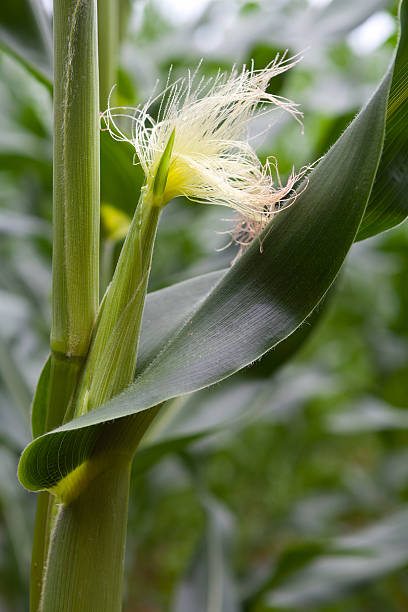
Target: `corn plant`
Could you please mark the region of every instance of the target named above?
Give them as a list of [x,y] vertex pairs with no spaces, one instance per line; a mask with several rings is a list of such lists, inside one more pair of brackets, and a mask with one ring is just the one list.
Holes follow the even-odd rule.
[[[276,368],[300,346],[312,328],[352,244],[400,224],[407,215],[405,170],[407,142],[405,130],[407,104],[407,3],[400,6],[400,37],[393,62],[370,100],[321,160],[310,160],[310,167],[290,174],[285,183],[273,181],[273,161],[261,165],[245,134],[254,114],[280,108],[301,123],[300,108],[285,98],[268,93],[274,77],[295,66],[299,58],[280,57],[259,72],[250,67],[204,82],[195,74],[166,88],[162,95],[131,111],[114,106],[115,82],[122,4],[105,0],[54,0],[54,135],[52,313],[50,356],[41,373],[32,405],[32,441],[23,452],[18,469],[21,484],[38,495],[32,559],[30,609],[34,612],[113,612],[121,610],[130,469],[141,451],[146,464],[160,457],[161,445],[138,448],[150,426],[175,410],[172,400],[218,383],[272,351]],[[147,294],[156,232],[162,211],[178,195],[198,203],[230,206],[239,216],[231,234],[242,247],[231,268],[193,278]],[[113,275],[100,301],[99,261],[100,183],[100,127],[107,147],[115,146],[114,139],[132,146],[146,178]],[[48,85],[47,43],[32,63],[20,49],[19,30],[5,23],[5,45]],[[44,29],[33,2],[27,2],[36,36]],[[184,449],[191,440],[176,440],[173,448]],[[151,104],[161,104],[153,121]]]

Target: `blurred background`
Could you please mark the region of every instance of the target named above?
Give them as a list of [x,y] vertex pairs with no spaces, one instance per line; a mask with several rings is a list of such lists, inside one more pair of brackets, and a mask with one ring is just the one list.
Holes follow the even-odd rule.
[[[228,381],[200,393],[172,401],[152,428],[134,464],[128,539],[125,612],[252,612],[309,610],[323,612],[408,612],[408,282],[408,225],[404,225],[353,247],[334,290],[318,313],[319,323],[311,334],[305,325],[303,349],[283,364],[275,363],[273,353]],[[119,105],[137,105],[149,96],[158,78],[164,85],[170,65],[176,78],[203,60],[201,71],[208,76],[254,60],[256,69],[266,66],[278,52],[303,53],[303,62],[271,83],[271,91],[297,101],[304,112],[304,133],[290,117],[281,116],[256,143],[260,158],[276,155],[282,177],[323,155],[367,99],[386,70],[396,42],[396,2],[384,0],[276,0],[272,1],[214,0],[121,0],[124,5],[120,67],[115,94]],[[50,321],[52,168],[52,105],[46,70],[34,74],[19,62],[0,22],[0,294],[0,611],[26,611],[35,496],[23,491],[15,477],[19,453],[30,438],[29,407],[36,380],[46,356]],[[230,212],[180,200],[165,209],[160,227],[151,280],[151,290],[230,264],[234,249],[218,250],[224,245]],[[112,145],[106,132],[102,136],[102,278],[107,283],[137,199],[142,177],[126,145]],[[47,19],[52,19],[50,1],[43,4]],[[267,127],[258,121],[254,133]]]

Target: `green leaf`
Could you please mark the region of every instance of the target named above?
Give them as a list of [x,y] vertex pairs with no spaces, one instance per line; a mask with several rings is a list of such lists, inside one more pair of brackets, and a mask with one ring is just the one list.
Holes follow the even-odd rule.
[[46,423],[48,403],[48,398],[50,381],[51,367],[51,356],[49,356],[42,370],[38,381],[31,408],[31,424],[33,437],[35,438],[46,432]]
[[[76,477],[85,471],[85,462],[95,453],[101,456],[109,439],[109,446],[120,445],[123,427],[128,428],[126,420],[107,421],[143,411],[168,399],[206,387],[229,376],[247,365],[284,340],[299,327],[315,308],[333,282],[356,235],[369,196],[381,153],[384,133],[385,112],[391,75],[390,71],[371,100],[329,152],[310,175],[309,184],[293,205],[278,215],[263,237],[263,254],[256,242],[231,269],[170,338],[150,364],[138,373],[135,383],[124,392],[99,408],[32,442],[22,455],[19,470],[20,481],[29,489],[53,488],[74,469],[78,468]],[[168,312],[175,306],[169,301]]]
[[192,563],[184,580],[176,591],[173,612],[229,612],[238,612],[240,609],[237,592],[230,570],[229,554],[231,534],[233,530],[233,521],[229,512],[214,499],[206,495],[201,499],[206,513],[206,525],[205,532]]
[[404,408],[396,408],[379,399],[379,398],[367,396],[368,397],[360,397],[357,401],[347,404],[344,410],[337,411],[327,416],[325,425],[328,431],[337,434],[356,434],[359,432],[370,432],[392,430],[408,430],[408,411]]
[[192,314],[227,272],[225,269],[203,275],[171,286],[159,291],[153,292],[148,295],[143,316],[143,321],[139,349],[137,370],[140,372],[147,369],[164,345],[168,343],[172,337]]
[[157,169],[155,178],[153,184],[153,194],[157,196],[162,196],[165,190],[166,185],[170,166],[175,137],[175,129],[173,129],[159,162]]
[[347,595],[353,588],[372,582],[377,582],[381,576],[406,566],[408,561],[407,534],[408,511],[404,508],[402,511],[375,523],[348,536],[336,538],[327,543],[326,551],[300,569],[290,574],[287,579],[267,592],[262,603],[262,610],[273,610],[278,609],[291,611],[301,609],[319,610],[323,604],[333,604],[337,600]]
[[31,394],[22,369],[15,357],[11,348],[11,343],[0,335],[0,375],[3,379],[6,387],[13,401],[15,408],[19,410],[20,414],[23,418],[27,415],[30,404]]
[[15,486],[15,473],[17,461],[17,455],[2,445],[0,448],[0,500],[2,512],[3,533],[9,537],[17,563],[22,580],[25,582],[30,559],[30,535],[32,506],[27,498],[27,494],[22,489]]
[[134,460],[133,473],[142,473],[149,469],[165,455],[171,453],[178,453],[186,449],[189,445],[202,438],[210,436],[220,431],[236,432],[240,428],[248,424],[248,419],[255,416],[261,399],[265,400],[264,392],[268,387],[269,381],[255,381],[242,379],[239,374],[219,384],[187,396],[178,397],[170,401],[161,409],[159,414],[143,440]]
[[[41,0],[17,0],[10,2],[4,2],[0,11],[0,47],[19,61],[33,74],[51,89],[53,81],[53,71],[52,66],[53,52],[51,23],[44,10]],[[108,132],[101,132],[101,195],[103,201],[127,212],[133,214],[138,198],[138,189],[143,184],[144,176],[140,166],[132,166],[132,157],[133,153],[130,147],[124,143],[115,142],[110,136]],[[31,163],[38,163],[38,152],[34,150],[34,146],[38,149],[38,143],[32,138],[32,146],[27,155],[27,135],[25,134],[24,147],[17,147],[15,154],[22,163],[26,163],[26,157],[30,157]],[[13,138],[4,138],[6,155],[2,162],[10,163],[10,146],[14,151],[16,138],[13,131]],[[130,3],[126,0],[121,3],[125,12],[129,8]],[[31,159],[31,148],[34,152]]]
[[50,21],[45,13],[42,2],[38,0],[14,0],[10,2],[3,2],[0,11],[0,45],[7,52],[15,57],[31,72],[47,86],[51,87],[52,81],[52,37]]
[[283,551],[275,564],[268,574],[257,580],[257,584],[252,586],[251,593],[245,598],[245,610],[255,608],[264,595],[279,587],[279,585],[286,582],[293,574],[310,565],[312,561],[319,557],[327,551],[329,545],[323,540],[296,540],[290,544]]
[[357,240],[364,239],[394,227],[406,219],[408,212],[408,79],[408,8],[407,3],[403,1],[400,11],[400,37],[387,109],[386,133],[382,157],[372,193],[358,235]]
[[[269,404],[277,405],[273,393],[276,389],[276,382],[272,375],[283,366],[304,343],[318,324],[325,309],[328,295],[333,294],[331,289],[312,314],[295,332],[246,370],[244,379],[239,373],[220,383],[187,396],[181,396],[169,401],[161,409],[152,426],[143,440],[134,460],[133,473],[141,473],[153,466],[166,454],[180,452],[199,439],[210,436],[220,431],[236,431],[248,424],[248,419],[256,418],[257,409],[263,413],[266,396]],[[157,325],[152,325],[153,321],[167,321],[165,314],[165,302],[156,301],[156,318],[152,316],[150,325],[145,326],[144,331],[158,332],[155,343],[150,344],[152,336],[141,335],[144,342],[143,356],[149,355],[149,347],[154,348],[151,355],[160,348],[159,334],[164,331],[164,337],[169,337],[169,330],[157,330]],[[186,316],[182,304],[175,304],[172,314],[181,311],[180,321]],[[216,273],[201,278],[208,281],[220,273]],[[152,301],[146,311],[152,314]],[[193,289],[193,282],[183,283]],[[150,294],[158,298],[163,292]],[[196,290],[200,286],[197,281]],[[176,328],[176,322],[172,316]]]

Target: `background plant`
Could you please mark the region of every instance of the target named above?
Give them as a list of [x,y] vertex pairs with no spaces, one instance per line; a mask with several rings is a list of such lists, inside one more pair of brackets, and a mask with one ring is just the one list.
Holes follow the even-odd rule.
[[[252,393],[257,393],[259,409],[270,424],[248,426],[245,419],[238,420],[236,428],[244,427],[245,433],[232,437],[231,426],[220,436],[211,437],[211,442],[201,441],[189,447],[189,455],[183,451],[181,464],[173,458],[142,477],[142,469],[152,464],[152,453],[146,448],[135,465],[136,507],[131,525],[137,524],[137,546],[139,558],[144,558],[144,567],[148,568],[149,553],[155,559],[153,566],[159,568],[158,579],[143,580],[144,585],[154,584],[149,593],[149,586],[145,587],[146,601],[156,600],[159,609],[166,605],[176,576],[180,575],[194,546],[200,527],[208,526],[206,541],[201,549],[204,553],[198,556],[189,578],[200,589],[200,578],[206,575],[205,569],[200,570],[200,558],[202,563],[208,558],[208,543],[221,522],[225,534],[227,548],[215,554],[213,548],[209,559],[227,560],[228,543],[239,544],[235,568],[241,577],[249,574],[249,566],[259,578],[260,569],[264,569],[259,580],[249,579],[248,589],[241,589],[240,598],[247,607],[273,605],[273,596],[280,606],[285,600],[278,584],[289,580],[289,571],[298,569],[299,559],[310,562],[306,574],[297,573],[302,602],[305,597],[305,581],[310,575],[314,585],[320,581],[313,572],[326,576],[326,564],[335,561],[334,551],[340,551],[340,563],[346,547],[349,553],[352,547],[351,542],[333,542],[329,554],[321,537],[333,537],[387,516],[394,510],[402,508],[404,475],[395,468],[399,465],[398,456],[403,457],[404,419],[400,410],[390,410],[389,405],[404,406],[404,295],[396,291],[405,276],[403,260],[400,254],[404,248],[404,227],[377,240],[377,243],[362,243],[354,256],[357,272],[347,281],[350,288],[353,284],[361,299],[350,297],[347,291],[335,299],[344,301],[325,323],[302,359],[314,357],[305,367],[301,358],[297,365],[281,375],[280,385],[276,379],[271,385],[268,378],[274,364],[261,363],[247,370],[243,378],[235,383],[234,389],[240,389],[240,405],[236,399],[228,400],[228,385],[203,393],[200,402],[185,401],[178,425],[177,420],[162,433],[162,444],[155,447],[154,456],[158,450],[175,450],[174,437],[195,433],[205,425],[209,428],[218,424],[215,417],[221,415],[229,423],[227,416],[231,410],[245,413],[245,398],[248,398],[248,407],[254,408]],[[194,275],[194,268],[199,271],[224,266],[220,259],[216,263],[211,242],[216,238],[209,229],[215,213],[185,206],[168,210],[168,222],[162,221],[163,235],[160,236],[153,270],[152,287],[168,284],[170,277],[175,279]],[[38,289],[41,271],[26,273],[34,265],[40,253],[40,265],[49,252],[44,225],[37,219],[6,216],[10,230],[30,237],[22,241],[20,252],[15,243],[4,241],[10,267],[4,272],[5,286],[13,299],[21,292],[30,296],[30,309],[22,308],[27,313],[30,330],[39,329],[42,338],[47,337],[47,279],[41,291]],[[389,577],[376,588],[361,593],[360,598],[339,606],[354,606],[357,609],[375,609],[374,605],[393,609],[405,600],[400,576],[389,573],[405,565],[400,529],[405,514],[394,515],[379,532],[388,534],[389,550],[382,540],[375,540],[375,531],[366,536],[371,538],[368,546],[387,554],[377,556],[376,562],[370,566],[370,558],[361,570],[361,581],[370,581],[383,571]],[[26,183],[21,182],[32,199],[38,198],[38,204],[25,200],[21,209],[26,212],[35,211],[37,217],[41,205],[47,215],[46,195],[49,188],[49,163],[47,165],[47,139],[45,129],[40,136],[31,140],[34,146],[43,147],[44,155],[41,155],[41,148],[30,150],[25,139],[23,148],[12,155],[10,149],[19,143],[14,130],[12,139],[5,139],[7,162],[10,166],[6,175],[13,187],[16,174],[23,170]],[[3,376],[18,405],[24,405],[24,387],[20,382],[12,384],[19,372],[32,383],[38,371],[39,336],[25,332],[17,336],[33,339],[17,342],[10,322],[5,327],[18,365],[12,376],[8,373]],[[112,205],[128,206],[134,201],[135,182],[134,168],[130,166],[127,155],[125,163],[112,163],[115,154],[119,156],[126,152],[114,153],[112,148],[107,154],[109,161],[105,166],[103,188],[106,181],[103,198]],[[285,150],[292,146],[299,152],[299,161],[312,160],[327,148],[327,142],[334,141],[337,133],[348,120],[346,117],[334,122],[311,117],[320,127],[316,134],[315,152],[304,151],[291,138],[291,126],[282,128],[281,136],[273,142],[281,142],[279,158],[285,160]],[[225,525],[229,517],[202,490],[208,487],[213,494],[239,513],[241,519],[235,536],[231,525],[229,532]],[[169,263],[168,250],[174,242],[171,236],[183,216],[189,218],[178,257]],[[177,542],[172,543],[165,524],[162,532],[159,527],[163,517],[173,525],[175,516],[182,511],[185,520],[192,526],[173,537]],[[142,32],[139,47],[146,45],[145,66],[154,55],[155,48],[158,56],[165,45],[165,31],[161,32],[156,45]],[[343,589],[355,585],[356,574],[344,576],[344,581],[319,596],[324,601],[333,602]],[[272,499],[263,502],[259,493],[253,493],[254,474],[258,474],[264,491],[264,482],[270,478]],[[341,413],[350,408],[350,398],[355,400],[354,423],[347,414],[347,419],[335,420],[326,418],[327,406]],[[165,469],[172,469],[172,482],[178,482],[180,489],[172,494],[162,491]],[[374,9],[368,6],[366,15],[358,12],[355,15],[349,6],[344,20],[350,29]],[[317,503],[317,508],[325,509],[325,519],[313,528],[308,517]],[[108,169],[117,168],[122,173],[115,201],[112,193],[115,181],[109,179]],[[115,251],[114,231],[109,235],[109,225],[106,223],[107,240],[105,262],[109,264],[109,254]],[[268,562],[272,558],[281,560],[279,571],[268,581]],[[372,295],[378,297],[379,278],[384,287],[380,313],[373,307]],[[285,93],[292,95],[297,87],[308,87],[308,83],[297,83],[295,78],[285,84]],[[372,82],[379,80],[383,70],[377,57]],[[48,114],[43,112],[47,104],[46,94],[41,91],[40,119]],[[149,21],[149,8],[145,14],[145,25],[156,29],[158,22],[156,17]],[[344,66],[362,66],[351,55],[342,60]],[[331,21],[323,10],[323,23],[339,25],[338,15]],[[131,581],[140,601],[141,580]],[[193,482],[201,482],[200,490],[194,492],[189,483],[193,473]],[[193,459],[198,453],[201,481],[194,466],[198,464]],[[369,388],[371,397],[364,404],[362,394]],[[18,275],[15,269],[23,258],[25,266]],[[14,449],[21,449],[23,436],[14,442]],[[129,185],[129,198],[122,197],[124,185]],[[140,541],[143,523],[146,535],[144,547]],[[177,605],[183,605],[183,588],[177,597]],[[16,308],[7,309],[13,316],[23,316]],[[140,575],[140,565],[134,565],[132,576]],[[37,280],[30,292],[25,287],[34,278]],[[244,521],[250,507],[254,521]],[[330,52],[322,55],[332,68]],[[354,331],[364,321],[362,335]],[[4,436],[8,441],[16,439],[16,433]],[[293,8],[289,23],[293,29],[296,19],[293,18]],[[249,47],[248,41],[237,35],[236,38]],[[299,458],[299,450],[303,440],[305,450]],[[334,362],[330,368],[327,366],[328,354]],[[127,86],[122,74],[122,95]],[[12,360],[4,360],[9,373]],[[361,286],[361,277],[367,278],[367,286]],[[252,23],[265,23],[265,19],[253,19]],[[367,274],[367,265],[372,275],[372,286]],[[381,398],[382,404],[372,403],[373,398]],[[309,542],[312,531],[318,542]],[[22,330],[20,318],[14,330]],[[379,427],[389,433],[373,433]],[[295,399],[288,398],[289,385]],[[105,219],[112,224],[112,216],[105,214]],[[293,598],[296,590],[292,583],[290,589]],[[356,539],[356,547],[367,541]],[[271,534],[265,547],[265,533]],[[252,420],[257,412],[253,410],[249,413]],[[193,263],[188,271],[184,262]],[[297,606],[296,600],[284,605]],[[32,188],[33,183],[39,185],[37,192]],[[316,78],[316,66],[310,72]],[[155,70],[145,70],[149,77]],[[378,383],[379,377],[383,377],[384,385]],[[316,609],[316,595],[311,609]],[[9,76],[12,83],[15,67]],[[258,439],[264,440],[263,451]],[[205,231],[196,231],[196,228],[206,227]],[[298,538],[303,546],[296,548]],[[364,429],[372,433],[356,433]],[[280,23],[286,22],[284,12]],[[307,81],[307,69],[302,78]],[[221,413],[218,407],[224,405],[224,411]],[[360,414],[360,421],[355,419],[355,414]],[[344,432],[345,422],[350,432]],[[289,164],[293,155],[286,156]],[[14,411],[9,418],[16,420]],[[377,475],[375,467],[382,466]],[[310,6],[303,19],[310,14]],[[401,542],[401,550],[394,543]],[[168,46],[174,51],[174,42]],[[338,575],[340,566],[334,566]],[[164,563],[156,559],[165,557]],[[381,496],[378,491],[388,491]],[[136,599],[129,594],[129,601]],[[13,466],[13,454],[9,463]],[[261,500],[255,505],[254,498]],[[387,46],[382,51],[387,55]],[[36,327],[31,322],[35,318]]]

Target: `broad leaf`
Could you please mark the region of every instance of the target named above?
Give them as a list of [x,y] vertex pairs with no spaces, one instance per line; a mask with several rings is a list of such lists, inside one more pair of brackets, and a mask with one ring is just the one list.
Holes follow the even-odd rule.
[[144,472],[156,463],[166,454],[179,452],[185,449],[192,443],[198,440],[223,431],[234,432],[248,424],[248,419],[254,417],[261,397],[265,399],[263,395],[270,381],[244,380],[238,375],[219,384],[187,396],[178,397],[166,403],[143,440],[134,460],[133,473]]
[[[213,434],[221,428],[231,427],[232,421],[240,421],[249,413],[253,413],[253,407],[259,393],[264,394],[265,378],[270,376],[291,357],[311,334],[325,309],[323,304],[314,310],[311,317],[283,342],[254,364],[247,372],[251,378],[260,379],[259,381],[243,381],[233,378],[229,384],[207,390],[203,393],[167,403],[156,420],[153,429],[143,442],[143,448],[138,451],[135,470],[142,471],[159,461],[165,454],[182,450],[199,438]],[[159,350],[171,337],[226,272],[222,270],[188,280],[168,288],[149,294],[146,302],[143,326],[139,350],[139,370],[146,368]],[[48,358],[40,375],[32,404],[31,415],[32,430],[34,438],[45,433],[45,420],[50,369],[50,358]],[[172,309],[168,309],[168,303],[172,303]],[[214,403],[218,409],[213,409]]]
[[387,110],[386,135],[381,161],[370,200],[358,234],[358,239],[366,238],[391,228],[402,222],[408,215],[408,81],[408,12],[407,3],[405,2],[401,5],[400,23],[401,33],[390,92]]
[[[84,463],[97,448],[102,452],[105,435],[109,437],[111,448],[121,437],[121,427],[127,427],[126,420],[108,424],[103,422],[140,412],[171,398],[203,388],[223,379],[244,367],[284,340],[299,327],[315,308],[333,282],[355,237],[365,209],[381,154],[384,132],[385,113],[391,76],[390,71],[368,104],[311,174],[309,184],[293,205],[278,215],[263,236],[263,254],[255,243],[230,271],[226,273],[205,299],[170,338],[150,364],[138,373],[136,380],[126,391],[98,409],[34,441],[23,453],[19,472],[22,483],[29,489],[52,488],[73,469]],[[169,302],[169,312],[174,306]]]
[[[276,380],[272,375],[287,362],[296,351],[300,348],[317,326],[325,309],[327,296],[308,318],[294,333],[246,370],[244,379],[239,373],[223,382],[187,396],[178,397],[165,404],[145,437],[135,457],[133,468],[133,472],[143,472],[159,461],[164,455],[181,451],[197,440],[213,435],[218,432],[235,432],[245,426],[248,422],[264,411],[265,402],[273,407],[271,417],[275,414],[280,420],[281,403],[276,395]],[[167,321],[164,312],[157,310],[157,321]],[[291,395],[286,393],[287,400],[285,412]],[[210,280],[210,275],[206,275],[203,279]],[[150,295],[159,297],[162,292]],[[147,311],[151,309],[149,302]],[[171,312],[179,312],[177,308]],[[156,307],[160,304],[157,300]]]

